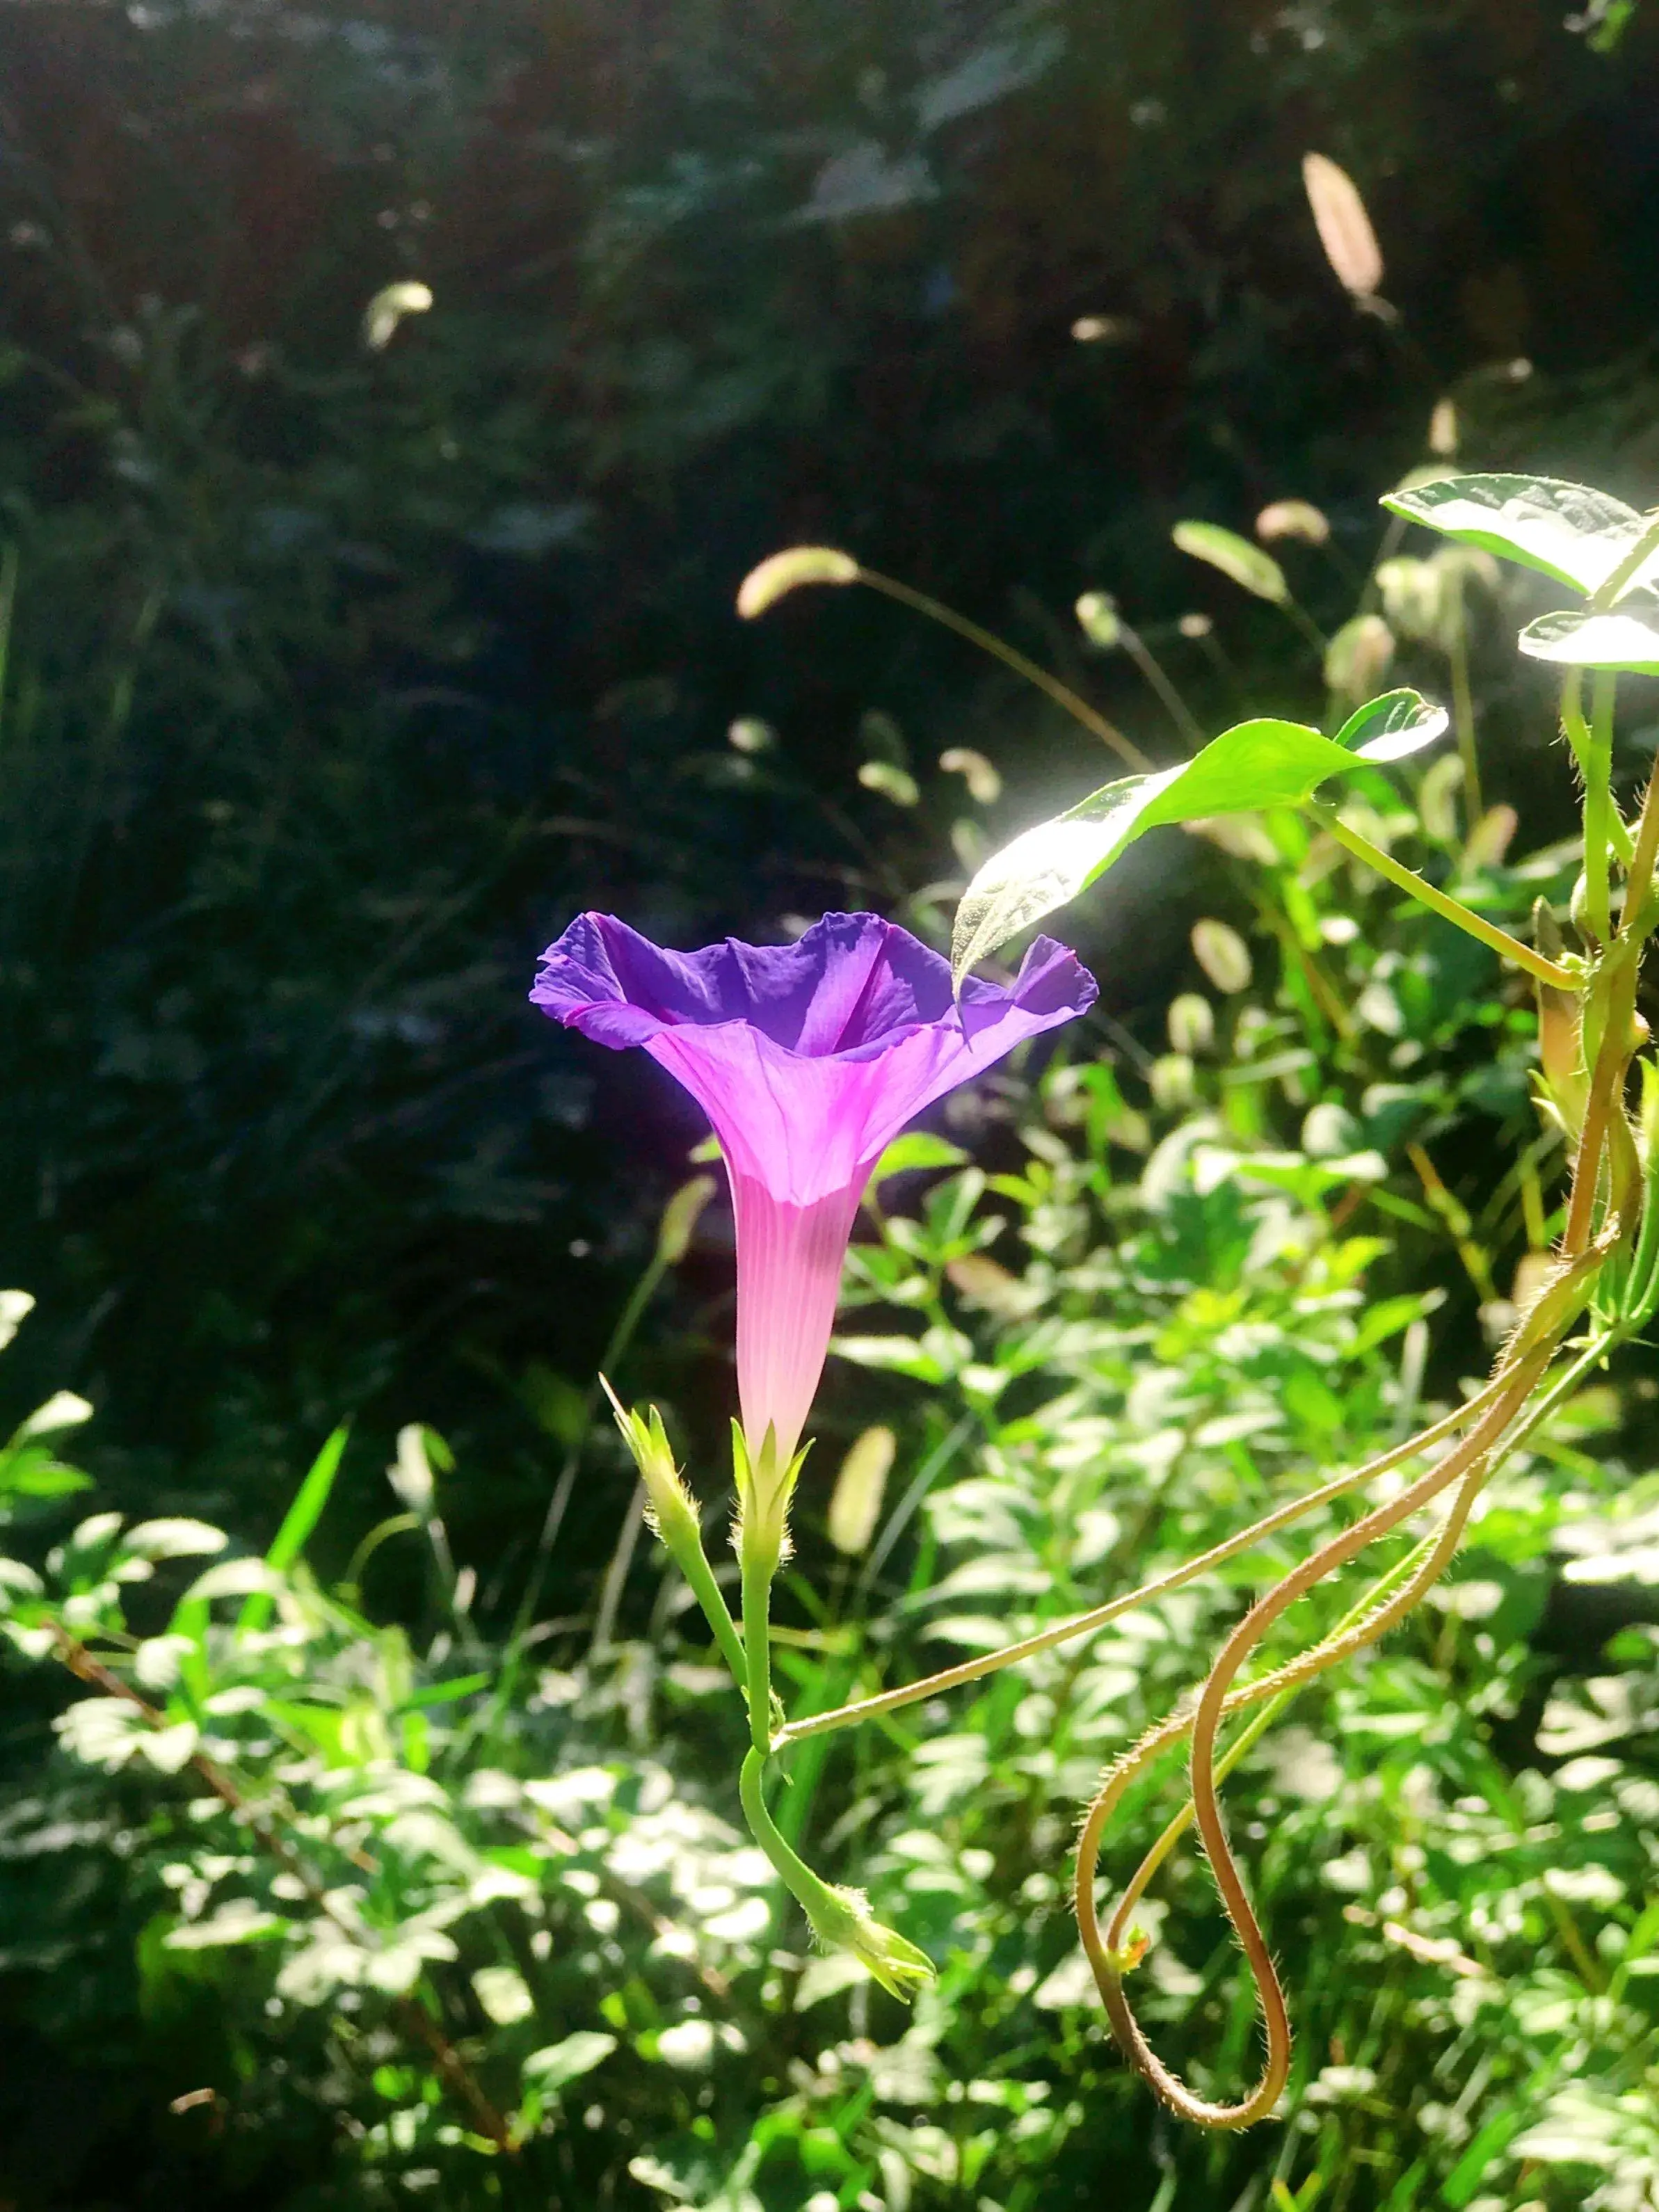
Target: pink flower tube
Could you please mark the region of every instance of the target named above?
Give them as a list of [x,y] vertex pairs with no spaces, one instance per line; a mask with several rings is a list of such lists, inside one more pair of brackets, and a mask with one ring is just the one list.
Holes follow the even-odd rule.
[[1044,938],[1033,943],[1013,986],[1004,988],[970,978],[954,1000],[948,963],[902,930],[872,915],[826,915],[791,946],[759,948],[732,940],[685,955],[660,949],[611,916],[582,915],[544,954],[532,999],[551,1017],[614,1048],[640,1044],[684,1085],[708,1113],[725,1156],[735,1211],[738,1274],[737,1367],[745,1443],[757,1458],[770,1427],[781,1468],[793,1459],[823,1367],[852,1224],[870,1173],[890,1141],[926,1106],[997,1062],[1021,1042],[1087,1010],[1097,987],[1071,951]]

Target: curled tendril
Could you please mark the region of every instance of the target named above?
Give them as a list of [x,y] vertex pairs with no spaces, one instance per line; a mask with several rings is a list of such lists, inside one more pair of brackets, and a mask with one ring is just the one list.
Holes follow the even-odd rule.
[[[1125,2055],[1168,2105],[1182,2117],[1213,2130],[1239,2130],[1268,2116],[1289,2077],[1291,2043],[1288,2010],[1271,1954],[1227,1838],[1218,1787],[1242,1742],[1218,1765],[1215,1741],[1224,1717],[1296,1688],[1383,1634],[1414,1607],[1449,1564],[1474,1501],[1510,1425],[1522,1413],[1552,1354],[1546,1345],[1501,1373],[1481,1395],[1486,1409],[1468,1434],[1406,1490],[1317,1550],[1255,1604],[1227,1639],[1194,1707],[1160,1723],[1110,1770],[1085,1817],[1079,1842],[1075,1895],[1081,1938],[1116,2039]],[[1195,1820],[1222,1901],[1245,1954],[1264,2022],[1267,2051],[1261,2077],[1248,2095],[1229,2106],[1200,2099],[1164,2066],[1146,2041],[1124,1991],[1124,1977],[1141,1955],[1130,1934],[1131,1917],[1153,1875],[1189,1819]],[[1322,1579],[1455,1485],[1460,1486],[1444,1525],[1401,1589],[1354,1623],[1269,1674],[1238,1691],[1231,1686],[1257,1643],[1285,1611]],[[1094,1903],[1096,1873],[1104,1828],[1127,1789],[1164,1749],[1191,1735],[1190,1806],[1158,1841],[1125,1892],[1103,1937]]]

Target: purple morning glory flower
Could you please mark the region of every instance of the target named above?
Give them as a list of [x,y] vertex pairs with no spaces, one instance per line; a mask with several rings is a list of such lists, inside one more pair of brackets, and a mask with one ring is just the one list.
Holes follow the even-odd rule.
[[757,1457],[770,1425],[781,1468],[793,1456],[827,1354],[844,1256],[859,1202],[872,1168],[890,1140],[926,1106],[997,1062],[1021,1042],[1087,1010],[1097,985],[1072,952],[1043,937],[1034,942],[1012,988],[969,978],[956,1002],[948,963],[904,931],[872,914],[827,914],[792,945],[761,948],[731,940],[685,955],[660,949],[613,917],[584,914],[547,950],[531,998],[551,1017],[614,1048],[640,1044],[684,1085],[708,1113],[725,1155],[737,1222],[738,1381],[745,1441]]

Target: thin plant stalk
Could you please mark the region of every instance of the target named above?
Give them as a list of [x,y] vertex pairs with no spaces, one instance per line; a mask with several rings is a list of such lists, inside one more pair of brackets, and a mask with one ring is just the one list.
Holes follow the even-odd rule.
[[1459,585],[1455,616],[1448,653],[1453,696],[1454,721],[1458,754],[1463,769],[1467,839],[1485,814],[1476,739],[1475,714],[1470,676],[1463,594]]
[[1153,763],[1137,744],[1069,687],[998,636],[926,593],[905,583],[859,564],[858,580],[944,625],[989,653],[1042,690],[1134,769],[1144,772],[1152,769]]
[[1342,846],[1370,869],[1404,890],[1430,909],[1535,977],[1554,988],[1577,994],[1584,987],[1583,975],[1551,960],[1429,883],[1345,823],[1335,810],[1318,800],[1305,801],[1305,811]]
[[[1595,740],[1583,709],[1583,671],[1571,668],[1564,679],[1560,710],[1562,727],[1588,791],[1593,771],[1591,763]],[[1616,806],[1607,805],[1605,833],[1614,854],[1621,864],[1628,867],[1633,853],[1631,835]]]
[[1119,641],[1188,742],[1200,747],[1205,741],[1205,733],[1170,676],[1139,633],[1119,617]]
[[1611,827],[1613,812],[1611,789],[1613,693],[1616,678],[1598,672],[1592,686],[1592,704],[1585,768],[1583,815],[1583,848],[1585,885],[1585,914],[1589,931],[1601,945],[1608,945],[1613,935],[1610,898]]
[[[1417,1603],[1449,1563],[1489,1467],[1471,1469],[1442,1529],[1431,1533],[1382,1576],[1318,1645],[1255,1684],[1229,1694],[1229,1711],[1267,1696],[1268,1700],[1218,1759],[1214,1775],[1224,1781],[1316,1674],[1387,1632]],[[1126,1888],[1106,1932],[1107,1950],[1122,1955],[1131,1915],[1176,1842],[1193,1823],[1194,1808],[1190,1799],[1166,1827]],[[1504,1449],[1512,1451],[1578,1388],[1586,1376],[1604,1360],[1614,1340],[1611,1334],[1599,1337],[1561,1371],[1548,1391],[1533,1401]],[[1194,1715],[1179,1715],[1153,1732],[1159,1750],[1190,1729]],[[1139,1747],[1133,1754],[1138,1771],[1145,1763]],[[1396,1601],[1393,1595],[1407,1583],[1411,1587]]]

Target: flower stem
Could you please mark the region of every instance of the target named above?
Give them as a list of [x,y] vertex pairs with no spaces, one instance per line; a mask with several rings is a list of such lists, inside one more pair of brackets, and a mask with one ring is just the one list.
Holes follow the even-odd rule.
[[[775,1553],[764,1552],[751,1541],[746,1527],[742,1541],[742,1646],[744,1656],[744,1679],[753,1749],[764,1761],[772,1747],[769,1651],[769,1593],[776,1563]],[[745,1499],[745,1511],[752,1501]]]
[[767,1755],[756,1747],[745,1755],[739,1775],[739,1795],[746,1821],[755,1839],[785,1885],[814,1921],[829,1896],[829,1886],[805,1864],[775,1826],[765,1802],[763,1783]]
[[1544,956],[1442,891],[1346,824],[1334,810],[1315,799],[1304,802],[1305,809],[1334,838],[1368,867],[1407,892],[1432,911],[1546,983],[1576,994],[1583,988],[1581,975]]
[[698,1536],[692,1541],[671,1545],[672,1554],[696,1598],[737,1683],[747,1692],[750,1673],[744,1645]]
[[1041,690],[1133,769],[1149,772],[1154,764],[1140,748],[1064,684],[999,637],[926,593],[890,577],[859,564],[858,580],[939,623],[988,653]]

